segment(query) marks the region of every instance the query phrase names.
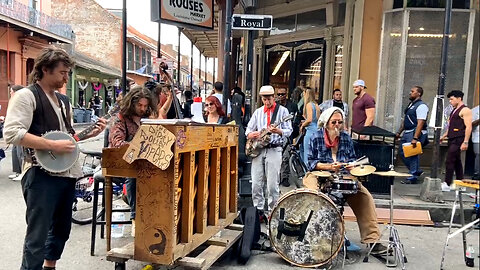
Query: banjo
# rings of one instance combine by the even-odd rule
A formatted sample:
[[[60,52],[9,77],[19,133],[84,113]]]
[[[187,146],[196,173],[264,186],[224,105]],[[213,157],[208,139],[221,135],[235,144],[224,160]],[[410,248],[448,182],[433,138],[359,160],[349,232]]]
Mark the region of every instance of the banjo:
[[[270,138],[271,132],[266,128],[265,128],[260,131],[260,134],[258,138],[254,139],[248,139],[246,143],[246,155],[253,158],[257,157],[260,153],[261,149],[266,147],[270,142]],[[291,120],[294,116],[289,114],[282,119],[277,123],[274,124],[273,127],[277,127],[278,126],[282,123]]]
[[[77,142],[83,139],[96,127],[96,123],[89,126],[81,132],[73,136],[67,132],[59,131],[50,131],[45,133],[42,137],[49,140],[69,140],[75,144],[75,150],[69,153],[60,153],[50,150],[29,149],[29,154],[31,154],[33,163],[37,163],[46,171],[50,173],[57,174],[62,173],[72,168],[77,161],[79,157],[80,150]],[[121,107],[117,105],[110,110],[107,115],[102,117],[107,120],[117,113]]]

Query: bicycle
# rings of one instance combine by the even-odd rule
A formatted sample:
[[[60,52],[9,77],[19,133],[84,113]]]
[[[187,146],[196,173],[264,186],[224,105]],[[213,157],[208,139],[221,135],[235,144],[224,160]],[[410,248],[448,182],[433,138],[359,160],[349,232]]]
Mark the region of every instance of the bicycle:
[[[82,167],[82,171],[84,175],[76,180],[75,191],[75,195],[72,207],[72,223],[79,225],[84,225],[92,223],[93,216],[92,211],[93,211],[94,179],[95,174],[101,173],[101,152],[81,150],[82,153],[86,155]],[[99,218],[104,214],[103,199],[103,183],[101,182],[99,187],[98,196],[99,197],[97,207],[98,211],[96,217]],[[113,194],[117,197],[123,196],[123,184],[118,182],[114,182],[113,187]],[[88,158],[92,158],[90,162],[86,162]]]

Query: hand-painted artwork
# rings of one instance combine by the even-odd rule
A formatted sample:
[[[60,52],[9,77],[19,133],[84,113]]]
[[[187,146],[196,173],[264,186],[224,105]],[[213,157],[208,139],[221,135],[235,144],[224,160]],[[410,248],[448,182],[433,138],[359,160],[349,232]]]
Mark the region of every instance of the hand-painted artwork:
[[[126,162],[131,163],[135,160],[140,159],[145,159],[149,161],[154,165],[163,170],[167,169],[173,156],[173,153],[171,147],[175,141],[175,135],[161,125],[142,125],[131,142],[123,158]]]
[[[336,257],[343,243],[344,237],[344,226],[342,217],[334,204],[326,195],[309,190],[303,189],[289,192],[282,196],[272,212],[269,230],[270,232],[272,244],[280,256],[292,264],[305,267],[314,267],[323,265],[328,263]]]
[[[167,240],[165,232],[158,226],[153,226],[155,227],[150,227],[146,229],[144,233],[143,232],[144,238],[143,236],[145,246],[150,253],[157,256],[162,255],[165,253],[166,243],[167,245]]]
[[[179,149],[183,149],[185,147],[186,141],[186,135],[184,130],[180,129],[177,133],[177,137],[176,140],[177,146]]]

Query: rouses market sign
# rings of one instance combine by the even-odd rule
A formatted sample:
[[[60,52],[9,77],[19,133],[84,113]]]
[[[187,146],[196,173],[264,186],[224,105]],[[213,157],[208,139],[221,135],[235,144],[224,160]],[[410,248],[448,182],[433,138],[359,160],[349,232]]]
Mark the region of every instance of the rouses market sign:
[[[151,0],[151,21],[173,24],[181,27],[192,28],[213,29],[214,15],[214,7],[213,0]]]

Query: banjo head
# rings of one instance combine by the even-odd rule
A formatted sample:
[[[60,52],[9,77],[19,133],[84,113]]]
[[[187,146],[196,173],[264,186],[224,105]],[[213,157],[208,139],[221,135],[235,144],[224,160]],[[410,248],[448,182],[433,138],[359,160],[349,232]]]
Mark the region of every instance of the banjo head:
[[[42,137],[46,139],[53,140],[68,140],[72,141],[75,145],[75,150],[70,153],[58,153],[53,151],[41,150],[35,150],[35,157],[39,165],[45,170],[52,173],[62,173],[70,169],[77,162],[79,155],[79,148],[74,138],[67,133],[60,131],[52,131],[44,134]]]
[[[276,251],[282,258],[292,264],[303,267],[317,267],[329,263],[336,257],[342,246],[344,239],[344,225],[342,217],[335,205],[325,194],[307,189],[298,189],[289,192],[280,198],[271,215],[269,226],[270,240]],[[298,228],[300,233],[294,232]]]

